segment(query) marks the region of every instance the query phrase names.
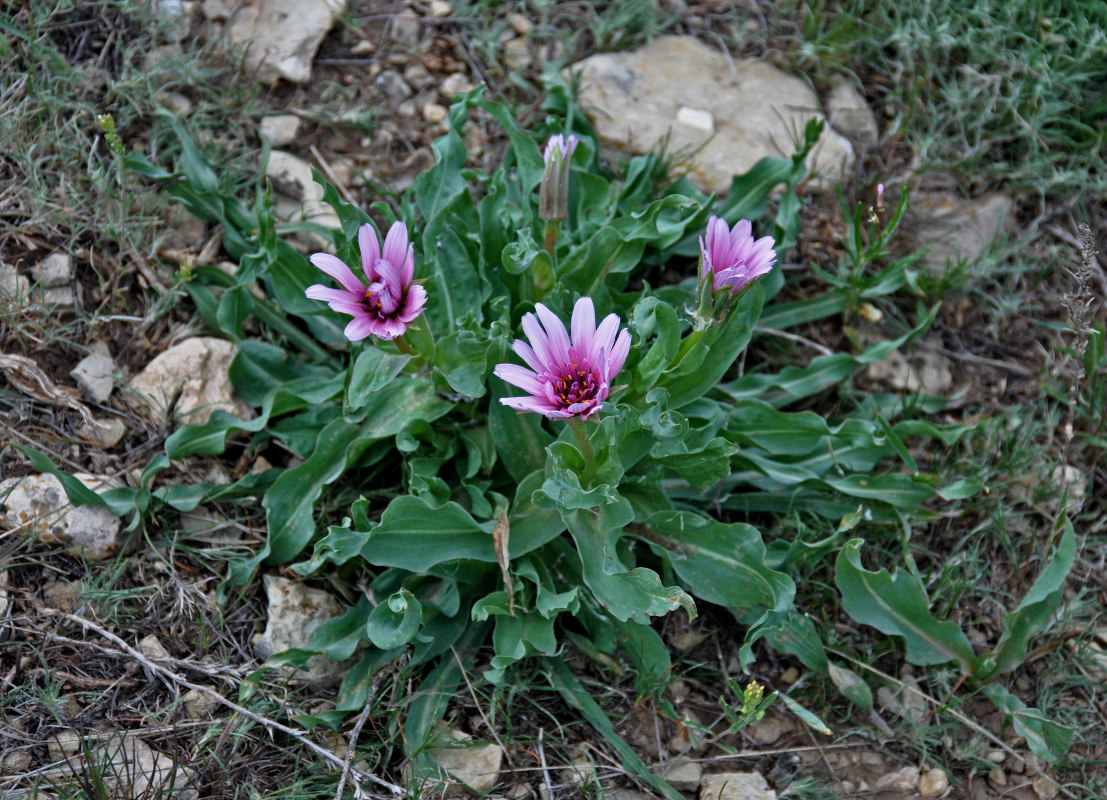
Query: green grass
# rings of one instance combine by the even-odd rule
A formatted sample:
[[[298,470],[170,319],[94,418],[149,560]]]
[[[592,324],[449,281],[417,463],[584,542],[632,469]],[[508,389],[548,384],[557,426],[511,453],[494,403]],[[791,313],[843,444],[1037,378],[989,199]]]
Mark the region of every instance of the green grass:
[[[920,172],[952,168],[974,187],[1008,186],[1073,200],[1083,191],[1102,201],[1107,110],[1107,6],[1075,0],[1038,0],[1029,3],[993,0],[967,5],[956,0],[854,0],[845,4],[815,0],[811,2],[782,2],[780,17],[769,24],[795,65],[823,82],[842,72],[880,80],[878,104],[883,110],[884,140],[904,139]]]

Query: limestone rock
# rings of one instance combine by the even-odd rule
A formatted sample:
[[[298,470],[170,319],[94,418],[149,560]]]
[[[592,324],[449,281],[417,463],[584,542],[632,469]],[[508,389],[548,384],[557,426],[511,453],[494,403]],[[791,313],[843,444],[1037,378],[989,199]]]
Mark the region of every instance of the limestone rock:
[[[638,50],[626,53],[595,55],[569,68],[583,74],[581,104],[586,108],[604,148],[624,158],[652,150],[663,136],[671,132],[669,153],[689,153],[703,146],[693,157],[689,178],[701,191],[726,194],[733,176],[747,172],[764,156],[791,156],[794,130],[802,131],[808,119],[823,117],[817,98],[804,82],[763,61],[731,58],[691,37],[670,36],[658,38]],[[808,161],[827,180],[816,187],[827,186],[852,168],[855,153],[848,139],[827,127]],[[690,123],[677,120],[681,106],[698,111]],[[715,135],[701,125],[710,115]]]
[[[266,168],[266,175],[274,184],[278,192],[277,201],[277,213],[287,221],[301,220],[310,221],[328,228],[341,228],[341,222],[331,207],[322,202],[324,188],[313,180],[311,164],[286,151],[273,150]]]
[[[22,275],[12,266],[0,264],[0,302],[18,301],[26,301],[30,293],[30,282],[28,278]]]
[[[294,114],[278,114],[263,117],[259,124],[259,132],[273,147],[282,147],[295,141],[300,123],[300,118]]]
[[[64,253],[56,252],[45,257],[33,268],[32,273],[35,279],[44,288],[68,287],[72,281],[73,273],[70,257]]]
[[[702,766],[697,762],[683,756],[675,759],[664,765],[654,765],[651,770],[679,791],[693,792],[699,787],[702,777]]]
[[[825,104],[828,122],[837,130],[854,140],[864,144],[876,144],[879,136],[875,115],[859,92],[850,84],[844,81],[838,81],[833,86]]]
[[[149,634],[139,641],[137,645],[138,651],[148,658],[153,659],[170,659],[170,654],[160,641],[157,636],[153,634]]]
[[[197,800],[199,792],[193,785],[190,771],[176,766],[173,759],[167,755],[154,750],[134,735],[103,732],[82,733],[75,730],[65,730],[54,735],[48,743],[49,753],[54,768],[62,773],[87,773],[94,768],[111,796],[128,797],[161,797],[179,800]]]
[[[0,527],[7,529],[21,529],[35,532],[44,542],[62,545],[72,556],[92,562],[112,558],[122,550],[127,537],[121,534],[121,521],[102,506],[89,505],[75,506],[71,505],[59,480],[53,475],[44,473],[0,480]],[[110,489],[109,479],[78,473],[74,476],[92,490]]]
[[[699,800],[776,800],[777,795],[770,787],[763,776],[755,772],[727,772],[704,776],[700,789]]]
[[[126,425],[120,418],[112,417],[94,420],[92,425],[82,425],[77,433],[88,442],[97,442],[104,447],[113,447],[119,443],[127,432]]]
[[[193,720],[202,720],[211,719],[221,704],[218,700],[207,693],[195,689],[191,689],[182,696],[181,701],[187,716]]]
[[[253,419],[253,409],[238,398],[228,376],[228,369],[237,352],[236,345],[225,340],[211,337],[195,337],[175,345],[159,355],[130,381],[130,388],[150,409],[157,423],[165,424],[172,399],[179,391],[179,396],[173,409],[174,415],[186,424],[204,424],[215,410],[227,411],[243,419]]]
[[[953,384],[953,374],[949,360],[940,354],[932,351],[923,351],[912,353],[909,357],[897,350],[892,350],[882,361],[870,363],[866,368],[868,377],[873,380],[886,382],[896,389],[912,393],[920,392],[927,395],[942,396],[949,392]]]
[[[466,785],[479,795],[484,795],[499,783],[499,773],[502,761],[502,751],[498,745],[490,743],[476,743],[467,735],[452,728],[444,731],[445,736],[459,743],[458,745],[435,749],[431,753],[435,761],[457,781]]]
[[[274,654],[290,649],[305,647],[316,629],[324,623],[342,614],[342,608],[333,596],[323,591],[307,587],[296,581],[266,574],[263,579],[268,601],[268,620],[264,632],[254,643],[254,650],[259,658],[267,659]],[[349,660],[342,662],[331,661],[324,653],[310,657],[306,665],[306,674],[288,669],[286,674],[302,677],[315,684],[325,687],[337,684],[345,674]]]
[[[947,775],[943,769],[936,767],[928,770],[920,776],[918,783],[918,792],[923,797],[935,797],[944,795],[947,791],[949,787]]]
[[[1007,195],[1000,193],[989,194],[973,200],[962,200],[950,193],[919,193],[911,196],[915,211],[922,219],[916,234],[919,244],[932,246],[920,263],[940,273],[950,264],[956,264],[962,260],[973,263],[986,254],[997,238],[1013,226],[1014,201]]]
[[[794,723],[788,719],[770,715],[764,718],[748,728],[747,732],[754,744],[763,746],[773,744],[786,735],[794,731],[795,727]]]
[[[232,44],[250,43],[246,55],[247,68],[254,71],[259,83],[274,84],[282,78],[295,83],[305,83],[311,80],[313,59],[320,44],[337,19],[346,10],[346,0],[245,0],[230,24],[228,32]]]
[[[66,612],[77,610],[82,586],[80,581],[74,582],[62,580],[54,580],[42,585],[42,600],[47,607]]]
[[[70,374],[88,397],[98,403],[104,404],[109,398],[113,388],[116,366],[111,357],[98,353],[92,353],[79,362]]]
[[[914,767],[906,766],[883,776],[876,781],[874,789],[879,790],[893,790],[903,793],[912,793],[920,783],[920,777],[918,772]]]

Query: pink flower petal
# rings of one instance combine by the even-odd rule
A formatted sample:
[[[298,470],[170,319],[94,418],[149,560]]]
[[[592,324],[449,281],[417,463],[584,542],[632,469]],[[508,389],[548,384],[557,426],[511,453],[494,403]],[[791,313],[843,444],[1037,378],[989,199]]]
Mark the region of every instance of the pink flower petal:
[[[427,294],[425,288],[420,285],[413,285],[408,289],[403,310],[399,313],[398,318],[405,323],[409,323],[415,319],[423,310],[427,300]]]
[[[620,332],[608,358],[606,379],[609,380],[613,379],[621,369],[629,353],[631,339],[629,331],[625,329]]]
[[[406,224],[398,221],[391,226],[384,243],[382,257],[384,261],[388,262],[397,269],[404,264],[408,249],[408,234]]]
[[[500,402],[504,405],[518,410],[529,411],[549,416],[557,412],[557,409],[540,399],[532,396],[524,396],[520,397],[509,397],[501,398]]]
[[[572,346],[577,351],[578,357],[588,353],[595,335],[596,329],[594,305],[590,297],[582,297],[575,303],[571,321],[571,334]]]
[[[409,286],[413,280],[414,272],[414,249],[412,244],[409,244],[406,253],[400,272],[400,279],[403,286]]]
[[[360,341],[373,333],[373,319],[367,315],[363,315],[354,318],[345,328],[344,334],[349,341]]]
[[[543,304],[537,303],[535,307],[538,316],[548,336],[549,346],[549,351],[554,363],[564,365],[570,363],[569,349],[570,345],[570,339],[563,322]]]
[[[377,235],[372,225],[367,223],[359,228],[358,234],[359,246],[361,254],[363,271],[370,284],[378,278],[374,267],[380,259],[380,247]]]
[[[617,315],[611,313],[600,324],[593,339],[592,348],[588,355],[593,365],[598,365],[601,360],[601,353],[606,354],[611,352],[620,321]]]
[[[493,374],[503,380],[533,395],[543,395],[545,391],[545,383],[532,371],[521,366],[508,363],[501,363],[494,367]]]
[[[347,265],[335,256],[324,253],[317,253],[311,256],[310,260],[313,265],[339,282],[350,292],[364,294],[365,286],[354,274]]]
[[[531,347],[525,342],[521,340],[515,340],[512,347],[516,354],[520,356],[536,373],[541,374],[548,371],[548,366],[539,358]]]
[[[545,370],[551,370],[556,363],[551,350],[548,336],[542,328],[534,314],[528,312],[523,315],[521,322],[522,328],[536,355]]]

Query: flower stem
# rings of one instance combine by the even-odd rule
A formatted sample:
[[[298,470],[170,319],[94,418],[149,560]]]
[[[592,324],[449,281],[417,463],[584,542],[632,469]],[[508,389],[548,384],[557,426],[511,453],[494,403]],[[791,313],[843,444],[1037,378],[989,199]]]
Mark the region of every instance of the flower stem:
[[[569,421],[585,463],[584,471],[581,477],[582,488],[591,484],[595,476],[596,469],[595,454],[587,430],[587,423],[575,418]]]
[[[401,335],[393,339],[393,340],[397,347],[403,354],[412,355],[412,349],[405,339],[403,335]]]
[[[693,329],[685,338],[682,342],[678,352],[671,363],[673,367],[678,366],[693,349],[701,343],[707,328]]]

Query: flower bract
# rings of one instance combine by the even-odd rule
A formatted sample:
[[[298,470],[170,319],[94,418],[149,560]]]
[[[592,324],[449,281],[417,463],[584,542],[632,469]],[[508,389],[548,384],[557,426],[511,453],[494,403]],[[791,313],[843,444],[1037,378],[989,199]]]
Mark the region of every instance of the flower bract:
[[[341,290],[319,284],[311,286],[304,292],[308,298],[325,301],[333,310],[353,317],[343,333],[350,341],[358,341],[372,335],[384,339],[392,339],[404,333],[407,327],[423,310],[427,297],[425,288],[412,283],[414,271],[414,253],[405,224],[397,221],[390,227],[382,249],[373,226],[367,223],[359,229],[358,236],[363,271],[368,286],[343,262],[335,256],[325,253],[316,253],[309,258],[312,264],[342,285]]]
[[[776,261],[773,238],[768,236],[755,240],[752,234],[752,226],[750,220],[739,220],[731,230],[725,220],[712,216],[707,223],[706,238],[700,237],[702,261],[701,281],[711,277],[713,291],[728,287],[733,295],[758,278],[768,273]]]
[[[536,314],[526,313],[522,319],[522,328],[530,343],[516,339],[512,348],[529,368],[507,363],[496,365],[494,375],[526,391],[526,396],[502,398],[500,403],[513,408],[539,413],[551,418],[587,418],[599,411],[610,392],[610,382],[623,366],[630,349],[630,333],[625,329],[619,331],[620,321],[618,315],[610,314],[597,327],[593,302],[585,296],[575,303],[569,333],[560,319],[543,304],[536,304]]]

